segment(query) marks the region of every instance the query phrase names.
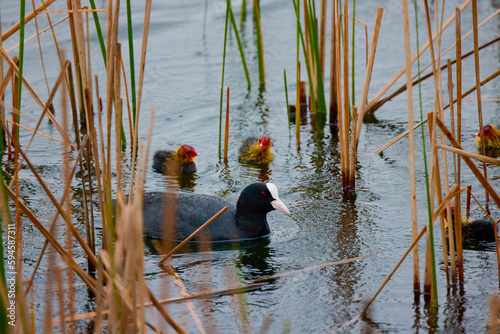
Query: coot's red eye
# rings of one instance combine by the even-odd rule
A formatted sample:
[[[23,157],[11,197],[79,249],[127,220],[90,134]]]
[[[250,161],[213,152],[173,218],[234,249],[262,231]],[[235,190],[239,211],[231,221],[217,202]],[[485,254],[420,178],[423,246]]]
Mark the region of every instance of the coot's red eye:
[[[262,196],[266,196],[268,194],[264,191],[262,191],[261,194]]]

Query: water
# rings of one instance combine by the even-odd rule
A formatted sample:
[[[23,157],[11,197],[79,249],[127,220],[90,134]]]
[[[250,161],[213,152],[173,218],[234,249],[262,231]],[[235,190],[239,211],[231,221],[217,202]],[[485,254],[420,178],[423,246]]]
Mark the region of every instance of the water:
[[[174,255],[173,263],[190,294],[230,285],[234,275],[245,280],[286,272],[341,259],[377,253],[376,257],[353,263],[300,273],[268,282],[261,288],[242,295],[252,330],[258,332],[267,325],[274,334],[288,329],[293,333],[321,333],[330,332],[357,315],[366,300],[371,298],[411,243],[408,146],[406,138],[379,155],[369,154],[407,128],[406,94],[400,95],[377,111],[375,120],[363,125],[359,148],[356,201],[342,202],[339,146],[329,129],[314,130],[309,121],[301,125],[301,146],[297,147],[294,135],[290,139],[286,119],[283,68],[287,70],[289,98],[295,97],[295,18],[292,4],[284,0],[262,1],[261,8],[267,82],[265,92],[259,93],[255,38],[250,10],[240,31],[253,85],[248,91],[235,37],[228,37],[225,85],[231,88],[229,161],[227,167],[218,161],[219,105],[225,6],[225,1],[208,1],[204,29],[204,1],[154,2],[151,22],[139,136],[146,139],[151,106],[156,108],[150,158],[156,149],[173,149],[182,143],[191,145],[202,154],[197,158],[198,170],[191,182],[174,185],[179,191],[212,194],[236,201],[240,190],[253,181],[271,181],[278,186],[281,198],[292,212],[290,218],[276,212],[270,214],[272,235],[269,241],[247,245],[237,250],[228,248]],[[367,326],[383,332],[398,333],[423,331],[473,333],[486,331],[489,294],[499,288],[494,248],[490,245],[479,250],[465,250],[465,284],[462,293],[446,287],[439,226],[435,230],[436,257],[439,262],[438,278],[439,308],[434,318],[422,301],[414,301],[411,258],[405,261],[371,307],[370,315],[346,330],[356,332]],[[367,23],[370,41],[377,4],[385,7],[369,97],[373,97],[404,64],[404,53],[400,1],[390,0],[383,3],[368,2],[357,5],[356,17]],[[244,330],[232,296],[221,296],[193,302],[208,329],[212,324],[217,332],[232,333]],[[38,137],[29,152],[29,157],[58,199],[62,193],[60,144]],[[269,133],[273,141],[274,162],[265,170],[241,165],[236,157],[239,143],[248,136]],[[21,195],[47,226],[55,210],[29,169],[21,170]],[[48,95],[40,65],[37,42],[26,43],[25,74],[45,101]],[[28,220],[24,219],[24,273],[29,278],[44,239]],[[156,266],[159,257],[147,247],[145,267],[148,284],[159,298],[167,297],[165,284],[169,277]],[[463,138],[465,150],[474,151],[473,140],[478,129],[476,102],[466,101],[463,107]],[[426,205],[420,130],[417,134],[417,186],[420,229],[426,222]],[[35,278],[35,306],[38,331],[42,331],[47,265],[45,261]],[[356,28],[356,100],[360,100],[364,71],[364,28],[359,24]],[[51,36],[46,33],[41,38],[50,87],[58,76],[59,68]],[[480,52],[482,79],[499,68],[498,47],[494,45]],[[144,4],[137,2],[133,4],[133,14],[136,61],[139,65]],[[166,308],[185,330],[196,332],[196,327],[184,304],[174,304]],[[39,108],[24,90],[22,124],[33,128],[39,113]],[[100,75],[100,86],[104,87],[102,57],[91,24],[93,72]],[[3,29],[17,22],[18,10],[16,2],[1,3]],[[162,191],[170,180],[151,171],[147,175],[147,191]],[[83,285],[77,285],[78,313],[93,310],[93,303]],[[498,17],[480,29],[480,45],[498,36]],[[72,203],[79,226],[83,231],[80,184],[75,180]],[[484,192],[465,165],[462,170],[462,184],[472,184],[475,195],[484,202]],[[424,116],[433,106],[433,83],[427,80],[422,87]],[[498,121],[499,102],[483,102],[484,122]],[[473,57],[464,60],[464,91],[474,84]],[[69,34],[66,21],[56,28],[58,41],[69,56]],[[497,1],[480,1],[479,22],[500,7]],[[482,88],[483,98],[498,98],[500,82],[497,78]],[[127,72],[128,54],[123,7],[119,36]],[[419,4],[419,31],[422,45],[427,35],[423,5]],[[471,10],[469,6],[462,15],[463,35],[472,28]],[[455,40],[453,24],[443,36],[443,50]],[[41,132],[58,137],[57,131],[50,123],[42,122]],[[459,1],[446,1],[445,19],[452,14]],[[91,327],[87,322],[77,322],[78,331],[84,332]],[[412,47],[415,51],[413,8],[411,4]],[[86,261],[81,250],[77,250],[76,259],[84,267]],[[463,42],[463,53],[472,49],[472,39]],[[238,21],[241,2],[234,1],[233,8]],[[6,48],[17,44],[15,35],[4,43]],[[30,134],[22,130],[21,143],[26,144]],[[472,216],[482,216],[480,209],[473,204]],[[420,253],[423,264],[425,243],[420,242]],[[490,176],[500,175],[491,165],[488,170]],[[422,67],[431,59],[426,53],[422,58]],[[491,205],[492,217],[498,217],[498,209]],[[419,119],[418,102],[415,98],[415,118]],[[34,34],[34,26],[30,24],[26,36]],[[105,8],[106,1],[97,1],[97,8]],[[497,190],[500,181],[494,180],[491,185]],[[39,24],[46,27],[46,20],[40,16]],[[168,297],[178,293],[173,286]],[[329,83],[329,73],[325,73],[325,82]],[[4,159],[4,168],[12,168]],[[394,88],[405,83],[400,79]],[[454,49],[446,57],[453,58]],[[448,86],[444,75],[443,88]],[[431,20],[435,22],[432,5]]]

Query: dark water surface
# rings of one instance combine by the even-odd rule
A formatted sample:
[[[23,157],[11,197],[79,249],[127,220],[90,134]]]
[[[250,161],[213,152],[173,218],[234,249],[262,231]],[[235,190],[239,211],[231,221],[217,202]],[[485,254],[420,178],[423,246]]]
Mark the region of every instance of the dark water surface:
[[[224,0],[208,0],[204,30],[204,1],[184,1],[154,1],[152,14],[141,117],[140,138],[146,139],[151,106],[156,108],[150,158],[156,149],[175,149],[180,144],[190,144],[202,154],[197,158],[198,170],[191,182],[175,183],[179,191],[218,195],[236,202],[240,190],[254,181],[271,181],[278,186],[281,198],[291,211],[290,219],[277,211],[270,214],[272,235],[269,241],[245,245],[238,249],[226,248],[175,255],[172,262],[191,294],[230,285],[236,275],[243,280],[273,275],[341,259],[377,253],[376,257],[359,262],[301,273],[267,282],[262,288],[239,296],[244,301],[250,328],[256,333],[269,324],[272,334],[289,330],[293,333],[328,333],[357,315],[366,299],[371,298],[411,243],[411,226],[408,140],[400,141],[380,155],[369,154],[407,128],[406,94],[399,96],[376,112],[376,120],[363,125],[359,148],[356,201],[342,201],[339,145],[328,128],[314,130],[308,121],[301,126],[301,145],[297,147],[294,134],[290,140],[286,119],[283,68],[287,70],[290,100],[295,99],[295,18],[292,4],[286,0],[261,1],[261,9],[267,82],[265,91],[259,94],[256,50],[250,6],[241,33],[253,86],[248,91],[234,34],[228,38],[225,85],[231,88],[229,165],[219,164],[218,153],[219,104],[225,9]],[[465,283],[462,293],[446,286],[439,227],[435,228],[436,257],[440,264],[438,272],[439,310],[432,316],[422,300],[414,301],[411,257],[406,260],[372,306],[370,316],[348,328],[346,332],[358,332],[365,326],[388,333],[439,332],[448,333],[486,333],[489,294],[499,288],[494,246],[488,245],[478,250],[465,250]],[[368,24],[370,41],[377,5],[385,6],[370,92],[372,98],[405,63],[400,0],[382,1],[358,1],[355,16]],[[202,301],[193,301],[206,326],[222,333],[245,331],[235,297],[222,296]],[[29,156],[58,199],[61,195],[62,163],[60,144],[38,137],[30,149]],[[237,160],[238,144],[247,136],[269,133],[273,141],[274,160],[266,170],[242,165]],[[55,211],[32,173],[25,167],[21,173],[21,195],[47,226]],[[148,284],[160,299],[179,294],[167,275],[155,264],[159,258],[148,248],[145,263]],[[35,40],[26,44],[25,74],[45,101],[48,95],[40,64],[37,44]],[[28,220],[24,220],[24,277],[30,276],[44,239]],[[473,141],[478,128],[476,102],[465,101],[463,107],[463,139],[466,150],[475,151]],[[45,261],[35,279],[35,304],[38,330],[42,332],[46,292],[47,265]],[[420,229],[427,218],[420,130],[417,137],[417,185]],[[360,100],[365,65],[364,28],[359,24],[356,28],[356,101]],[[60,71],[51,37],[47,32],[41,39],[51,87]],[[497,70],[500,64],[497,44],[480,52],[482,79]],[[198,332],[185,303],[167,306],[168,313],[188,332]],[[133,14],[136,61],[139,65],[144,3],[136,0],[133,4]],[[23,97],[23,124],[33,127],[41,111],[25,90]],[[3,29],[17,22],[18,8],[15,0],[1,3]],[[91,24],[93,72],[100,75],[100,85],[104,87],[102,57]],[[73,186],[74,218],[83,232],[80,180],[76,179]],[[146,187],[148,191],[162,191],[169,182],[166,177],[149,171]],[[499,20],[495,18],[480,30],[480,45],[498,36]],[[93,302],[81,283],[77,288],[79,313],[93,310]],[[485,122],[498,121],[500,108],[498,102],[482,102]],[[463,185],[472,183],[475,195],[484,202],[485,193],[465,165],[462,170]],[[424,114],[433,107],[434,84],[427,80],[422,87]],[[473,57],[464,60],[464,91],[474,85]],[[479,22],[499,8],[498,1],[479,1]],[[126,71],[128,60],[125,12],[123,3],[120,36]],[[68,25],[65,21],[56,30],[60,46],[70,53]],[[484,98],[498,98],[500,80],[495,80],[481,89]],[[427,35],[423,5],[419,2],[419,31],[422,45]],[[471,7],[467,7],[462,16],[463,34],[472,29]],[[454,23],[443,35],[443,51],[454,42]],[[445,21],[462,1],[446,1]],[[57,129],[44,121],[40,131],[58,137]],[[414,13],[411,5],[412,44],[415,51]],[[464,54],[473,48],[470,38],[463,42]],[[489,176],[500,176],[497,167],[488,166]],[[18,43],[16,35],[4,44],[7,49]],[[91,325],[79,321],[78,332],[85,332]],[[241,1],[234,1],[233,7],[238,21]],[[21,141],[25,146],[31,133],[21,131]],[[76,258],[83,267],[86,261],[78,248]],[[425,242],[420,242],[422,274]],[[482,216],[480,209],[472,205],[472,216]],[[418,98],[415,98],[415,118],[419,119]],[[422,58],[422,67],[431,59],[427,53]],[[26,36],[34,34],[34,25],[29,25]],[[498,218],[499,210],[492,206],[492,216]],[[104,8],[107,2],[99,0],[96,7]],[[442,59],[454,58],[454,49]],[[130,158],[127,150],[123,155],[124,163]],[[435,30],[433,5],[432,1],[431,18]],[[41,16],[39,24],[46,27],[46,20]],[[491,181],[497,190],[500,181]],[[445,74],[442,87],[448,87]],[[330,83],[328,70],[324,81]]]

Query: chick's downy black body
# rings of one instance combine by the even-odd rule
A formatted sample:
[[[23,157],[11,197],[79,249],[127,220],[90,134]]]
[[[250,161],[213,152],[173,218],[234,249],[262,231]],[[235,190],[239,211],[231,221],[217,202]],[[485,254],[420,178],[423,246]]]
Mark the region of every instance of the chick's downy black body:
[[[154,154],[152,167],[155,172],[166,174],[169,167],[172,172],[181,173],[191,173],[197,171],[196,164],[194,158],[199,155],[194,148],[188,145],[181,145],[174,151],[159,150]]]
[[[266,216],[268,212],[276,209],[288,214],[288,210],[278,197],[277,190],[274,184],[254,183],[243,190],[236,205],[224,199],[209,195],[191,194],[182,193],[171,195],[156,192],[145,194],[143,210],[144,220],[144,234],[148,237],[160,239],[165,238],[180,241],[186,238],[223,208],[228,205],[228,210],[207,227],[197,236],[192,241],[202,241],[221,242],[235,240],[248,240],[261,238],[269,235],[270,231]],[[164,226],[165,204],[169,200],[176,200],[176,222],[172,229]]]

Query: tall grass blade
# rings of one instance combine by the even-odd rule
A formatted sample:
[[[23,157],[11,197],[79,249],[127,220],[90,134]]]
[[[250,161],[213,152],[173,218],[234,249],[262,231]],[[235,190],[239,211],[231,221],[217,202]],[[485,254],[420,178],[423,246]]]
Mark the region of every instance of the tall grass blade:
[[[355,34],[356,12],[356,0],[353,0],[352,27],[352,52],[351,69],[352,73],[351,74],[352,78],[351,79],[351,83],[352,105],[355,105]]]
[[[222,138],[222,119],[223,97],[224,77],[225,65],[226,51],[227,37],[229,16],[229,5],[230,4],[226,3],[226,15],[225,19],[224,42],[223,51],[222,74],[221,82],[220,99],[220,107],[219,130],[219,138],[218,151],[219,161],[222,157],[222,150],[221,146]]]
[[[241,41],[236,23],[232,9],[230,0],[226,0],[230,15],[231,24],[234,30],[242,62],[247,82],[249,88],[251,87],[251,83],[246,61]]]
[[[107,60],[106,53],[106,48],[100,23],[97,12],[94,11],[93,14],[92,12],[95,25],[101,51],[103,58],[104,65],[106,66],[106,58]],[[95,0],[89,0],[92,10],[96,10]]]
[[[131,83],[132,105],[132,109],[133,123],[135,127],[136,111],[137,107],[136,96],[135,73],[134,49],[133,40],[133,27],[132,22],[131,5],[130,0],[127,0],[127,28],[128,34],[129,50],[130,72]]]
[[[285,94],[286,102],[287,118],[289,133],[289,138],[291,138],[290,118],[290,112],[288,94],[287,83],[286,70],[284,67],[284,80]],[[299,107],[300,109],[300,106]]]
[[[263,46],[262,31],[260,13],[260,7],[259,0],[254,0],[254,16],[256,20],[256,24],[257,46],[257,50],[259,69],[259,77],[261,89],[264,89],[265,85],[265,70],[264,53]]]

